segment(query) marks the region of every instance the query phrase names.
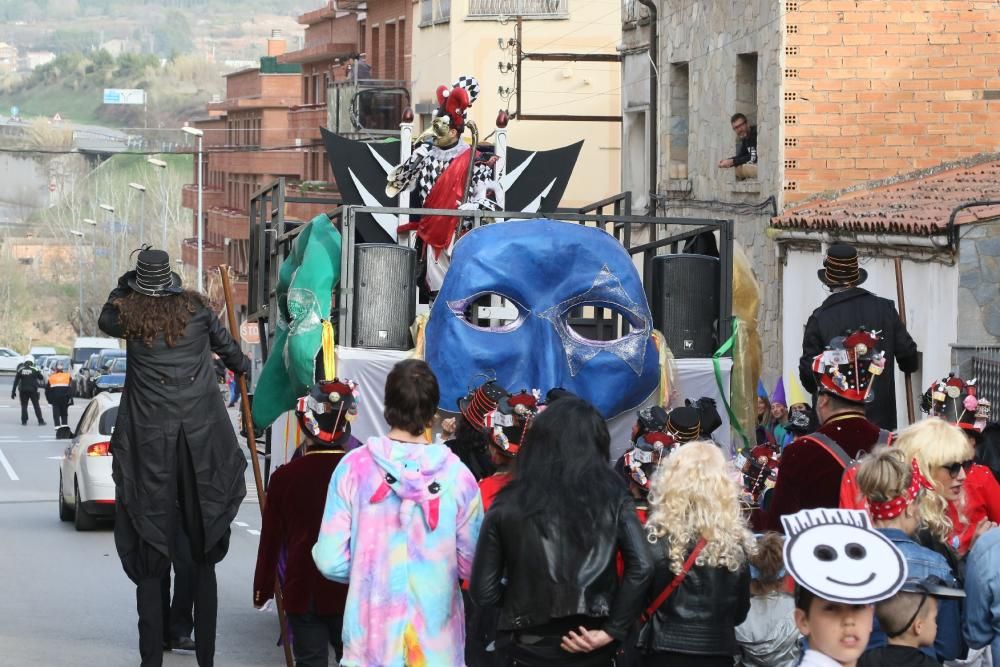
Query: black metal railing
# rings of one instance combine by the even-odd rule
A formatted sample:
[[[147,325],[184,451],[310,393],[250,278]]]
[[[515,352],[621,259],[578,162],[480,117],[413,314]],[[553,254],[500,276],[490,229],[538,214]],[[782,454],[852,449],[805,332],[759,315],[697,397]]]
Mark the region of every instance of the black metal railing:
[[[971,358],[972,368],[971,377],[977,378],[977,395],[990,401],[993,412],[991,420],[996,421],[1000,398],[1000,348],[996,347],[980,348],[975,350]]]
[[[568,0],[469,0],[468,18],[486,17],[491,18],[501,16],[546,17],[568,17]]]

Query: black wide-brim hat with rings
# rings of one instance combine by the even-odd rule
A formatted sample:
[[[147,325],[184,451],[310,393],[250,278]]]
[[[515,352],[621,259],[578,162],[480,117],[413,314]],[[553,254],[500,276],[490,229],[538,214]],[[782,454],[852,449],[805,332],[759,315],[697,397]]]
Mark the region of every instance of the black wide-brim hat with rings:
[[[183,293],[180,275],[170,270],[170,259],[168,253],[145,246],[138,251],[135,270],[127,281],[130,288],[135,291],[146,296],[158,297]]]
[[[823,264],[824,268],[818,271],[818,279],[829,287],[849,287],[859,285],[865,282],[868,276],[867,271],[859,266],[857,250],[853,246],[846,244],[833,244],[828,249]]]
[[[458,400],[458,406],[461,413],[470,424],[478,431],[485,433],[487,429],[485,421],[486,415],[496,410],[501,400],[509,397],[509,393],[495,381],[491,380],[470,391],[468,395]]]
[[[699,438],[701,434],[701,415],[697,408],[688,406],[679,406],[669,412],[667,423],[664,430],[680,443],[685,443]]]

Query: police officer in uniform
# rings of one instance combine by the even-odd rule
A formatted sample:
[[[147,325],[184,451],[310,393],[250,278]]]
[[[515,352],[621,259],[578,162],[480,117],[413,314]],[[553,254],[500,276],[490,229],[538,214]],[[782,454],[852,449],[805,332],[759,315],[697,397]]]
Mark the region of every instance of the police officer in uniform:
[[[52,407],[54,425],[57,431],[62,426],[68,426],[68,407],[72,399],[71,376],[64,370],[64,365],[60,362],[55,365],[54,371],[47,380],[45,387],[46,400]]]
[[[31,402],[39,425],[46,425],[39,404],[39,389],[46,384],[44,378],[35,366],[33,360],[28,359],[16,372],[11,395],[11,399],[15,398],[16,391],[20,390],[21,415],[22,425],[26,425],[28,420],[27,406],[29,401]]]

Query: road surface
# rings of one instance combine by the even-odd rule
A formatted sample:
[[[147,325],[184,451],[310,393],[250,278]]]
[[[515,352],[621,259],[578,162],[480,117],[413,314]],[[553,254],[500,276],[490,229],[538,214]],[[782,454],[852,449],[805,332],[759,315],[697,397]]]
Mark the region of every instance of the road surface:
[[[57,496],[59,460],[68,441],[55,441],[49,408],[42,401],[49,427],[36,426],[32,414],[28,426],[21,426],[19,400],[10,400],[11,376],[0,376],[0,587],[0,665],[30,665],[70,667],[133,667],[139,664],[134,588],[123,572],[115,550],[111,523],[102,524],[96,532],[82,533],[57,518]],[[275,611],[256,611],[251,604],[252,579],[261,521],[254,491],[249,492],[234,525],[229,556],[218,566],[219,612],[216,665],[220,667],[259,667],[284,665],[283,653],[275,644],[278,630]],[[164,663],[167,667],[196,666],[194,653],[166,653]],[[87,402],[79,399],[70,409],[70,426],[74,428]],[[254,488],[248,467],[249,488]]]

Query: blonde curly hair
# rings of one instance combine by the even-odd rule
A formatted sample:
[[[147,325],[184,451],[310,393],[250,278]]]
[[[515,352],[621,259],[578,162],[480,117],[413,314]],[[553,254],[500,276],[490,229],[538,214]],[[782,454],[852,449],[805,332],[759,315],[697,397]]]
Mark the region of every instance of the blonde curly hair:
[[[660,464],[651,481],[649,500],[651,510],[646,526],[650,542],[657,542],[664,538],[671,570],[676,574],[680,573],[691,545],[701,536],[707,541],[696,562],[698,566],[724,567],[734,572],[744,565],[755,550],[755,541],[742,515],[739,499],[739,485],[732,473],[732,466],[726,461],[717,445],[709,440],[690,442],[678,448]]]
[[[955,527],[947,516],[948,502],[942,494],[943,486],[932,476],[936,469],[947,464],[970,459],[974,456],[973,448],[961,429],[937,417],[930,417],[903,429],[893,441],[893,445],[903,451],[907,459],[916,459],[921,472],[934,486],[934,490],[928,493],[920,505],[921,520],[938,540],[947,543]],[[963,517],[964,491],[959,501],[957,516]]]

